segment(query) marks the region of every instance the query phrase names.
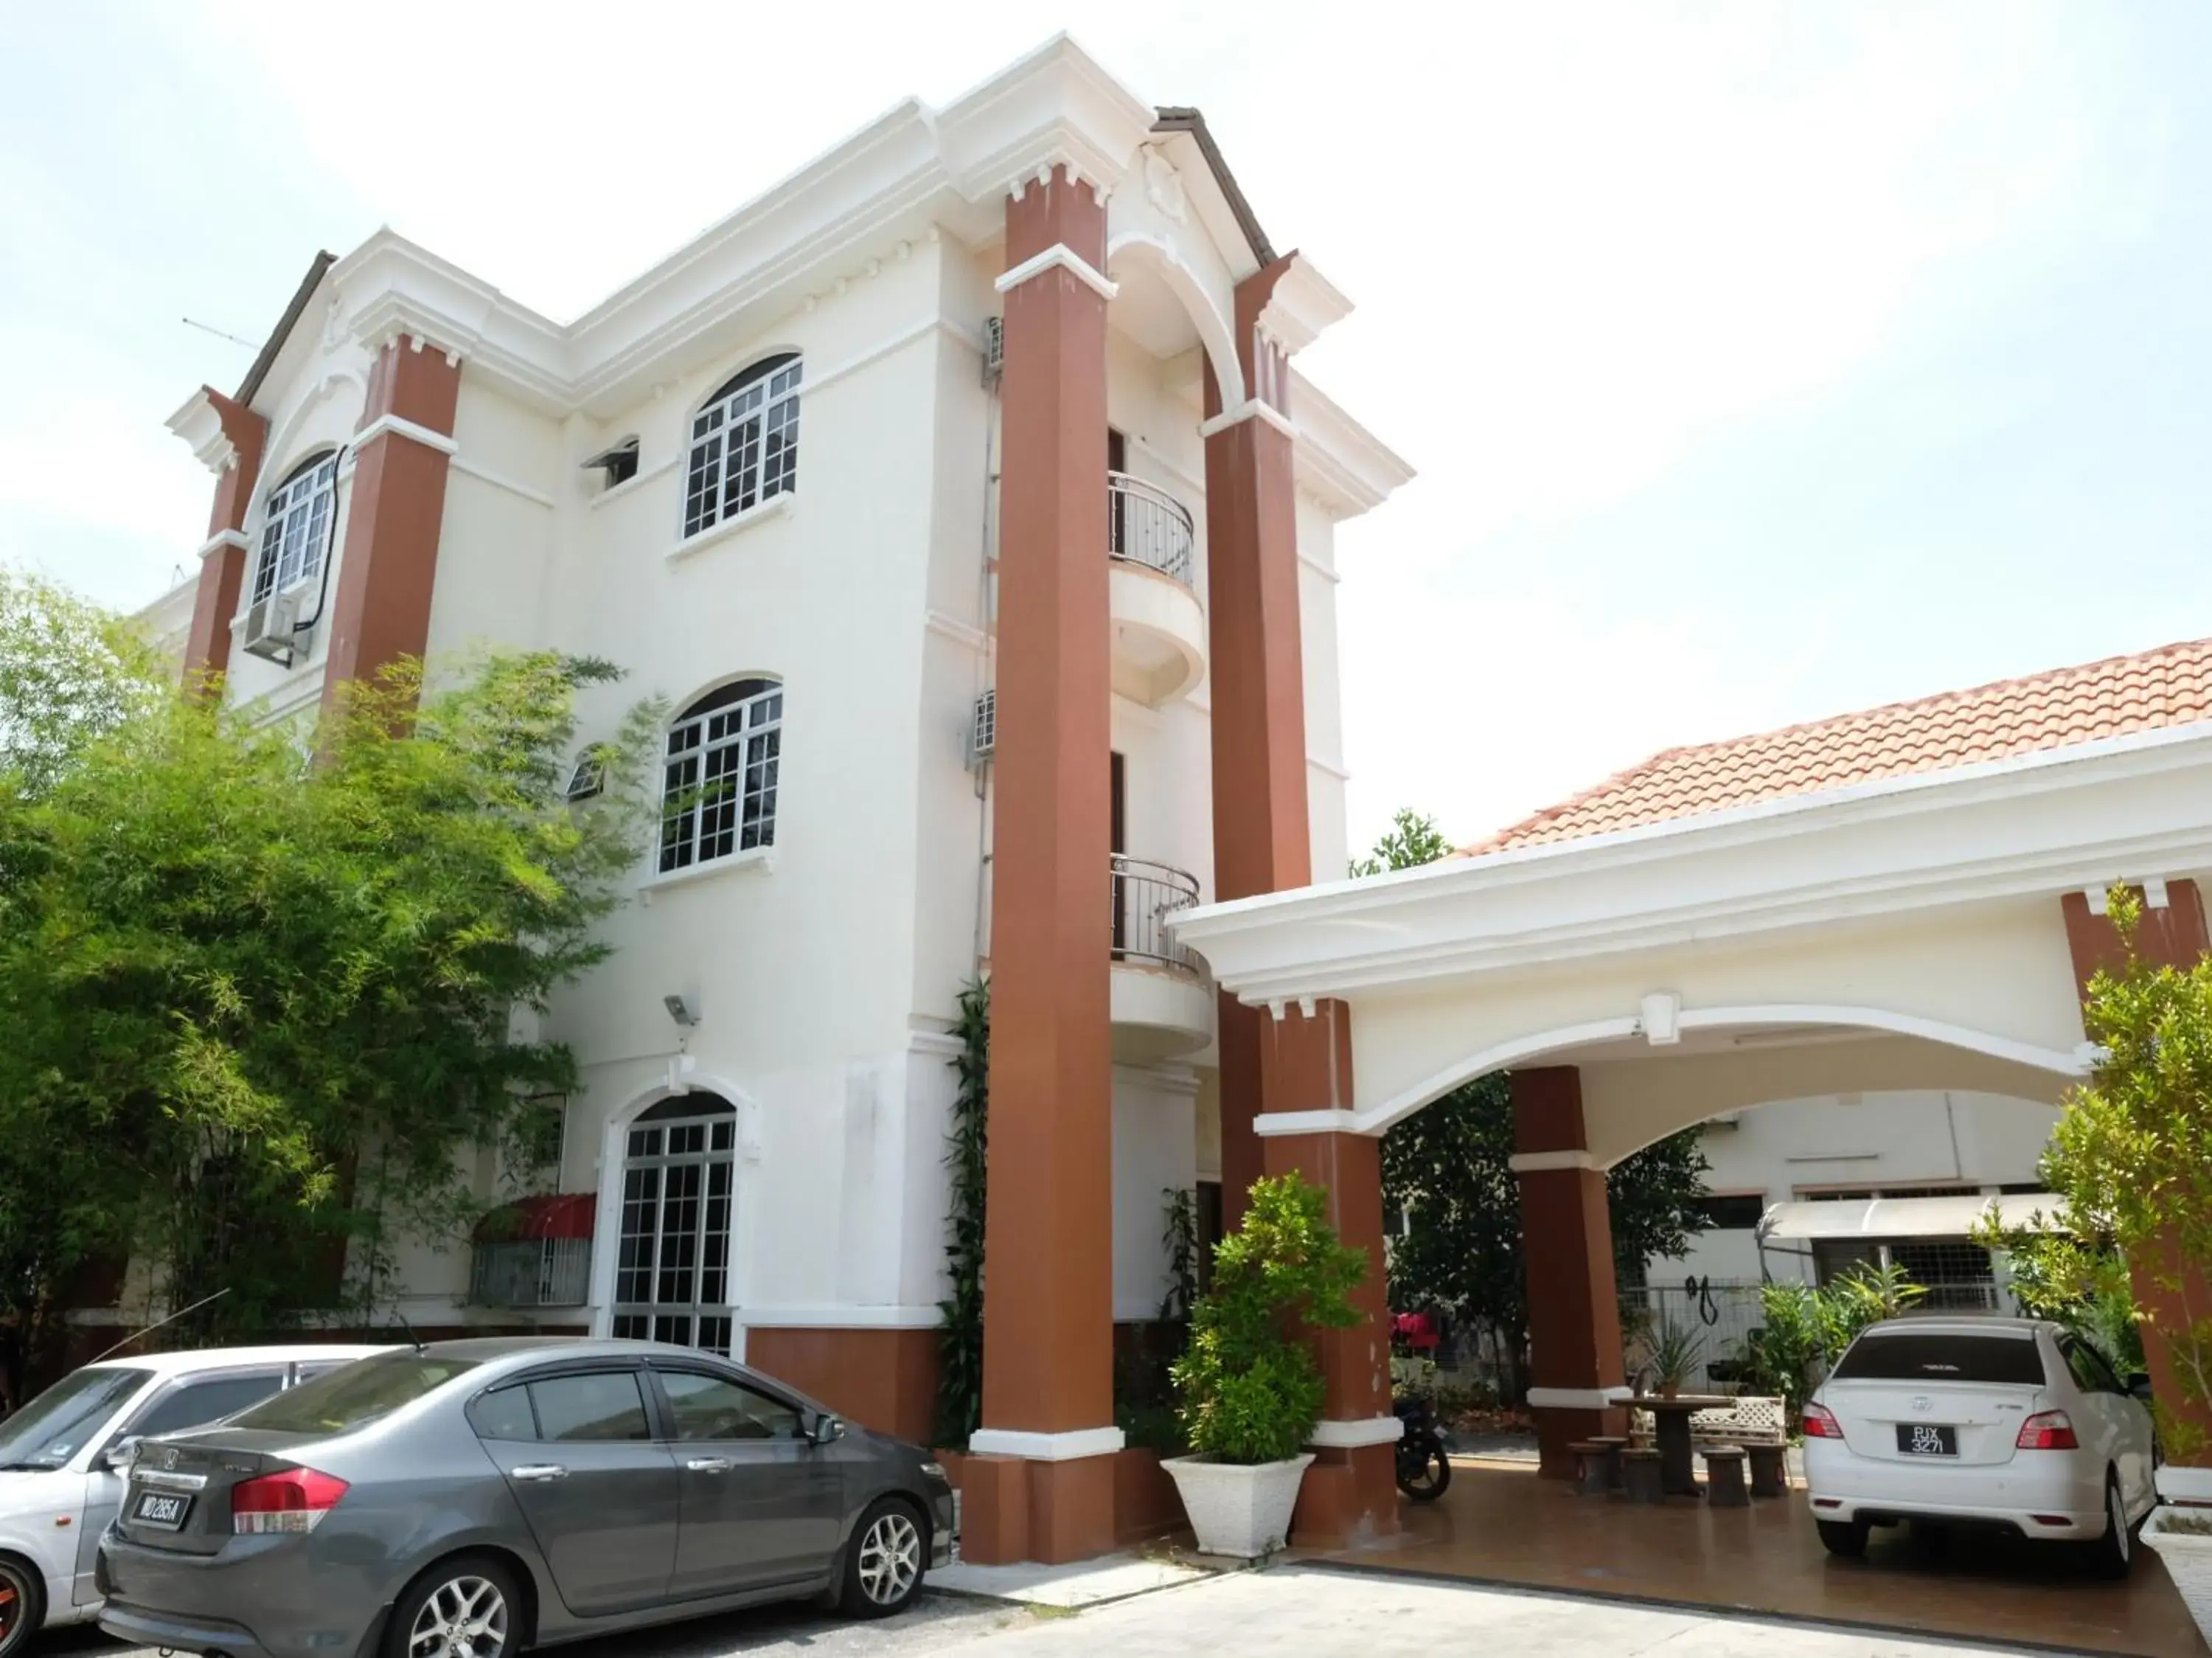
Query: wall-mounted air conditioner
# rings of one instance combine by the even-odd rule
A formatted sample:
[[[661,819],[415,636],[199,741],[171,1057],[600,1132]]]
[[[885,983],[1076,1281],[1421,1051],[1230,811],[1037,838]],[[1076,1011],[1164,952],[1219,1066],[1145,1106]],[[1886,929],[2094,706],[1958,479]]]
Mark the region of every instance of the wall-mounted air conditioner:
[[[275,593],[255,603],[249,611],[242,643],[244,650],[283,666],[290,666],[295,658],[299,614],[303,594],[298,590]]]

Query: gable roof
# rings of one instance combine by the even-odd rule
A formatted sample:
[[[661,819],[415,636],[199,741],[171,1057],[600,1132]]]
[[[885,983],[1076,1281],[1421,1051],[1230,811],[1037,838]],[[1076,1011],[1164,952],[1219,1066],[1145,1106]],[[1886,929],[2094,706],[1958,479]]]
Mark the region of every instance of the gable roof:
[[[1462,857],[1615,832],[1893,777],[1996,760],[2147,730],[2212,719],[2212,639],[2201,639],[1707,745],[1668,749],[1461,850]]]
[[[250,406],[325,274],[336,261],[337,256],[326,251],[319,252],[270,335],[262,347],[235,394],[234,401]]]

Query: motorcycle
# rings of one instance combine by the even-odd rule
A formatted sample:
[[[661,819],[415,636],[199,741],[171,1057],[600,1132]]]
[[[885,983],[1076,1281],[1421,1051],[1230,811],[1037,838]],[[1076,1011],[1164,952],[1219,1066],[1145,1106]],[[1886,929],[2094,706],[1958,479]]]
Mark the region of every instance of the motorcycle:
[[[1396,1444],[1395,1472],[1397,1486],[1413,1502],[1426,1503],[1441,1496],[1450,1483],[1451,1467],[1431,1401],[1418,1395],[1393,1399],[1393,1410],[1401,1424],[1401,1436]]]

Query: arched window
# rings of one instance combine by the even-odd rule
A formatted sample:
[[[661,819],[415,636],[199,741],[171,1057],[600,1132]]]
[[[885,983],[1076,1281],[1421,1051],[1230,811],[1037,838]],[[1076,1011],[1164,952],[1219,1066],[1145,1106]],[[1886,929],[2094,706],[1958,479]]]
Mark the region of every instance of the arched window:
[[[736,1108],[717,1094],[700,1093],[670,1096],[639,1116],[628,1132],[623,1176],[623,1202],[611,1332],[616,1338],[665,1341],[728,1354],[732,1332],[730,1257],[734,1197]]]
[[[801,361],[796,353],[784,353],[751,365],[714,393],[693,420],[686,488],[684,534],[690,537],[768,498],[795,489]]]
[[[316,579],[320,574],[332,531],[338,452],[334,450],[313,457],[298,466],[268,496],[259,552],[250,601],[256,604],[283,588]]]
[[[780,681],[750,678],[721,686],[689,705],[669,728],[664,765],[663,820],[658,868],[665,873],[750,849],[774,845],[783,697]]]

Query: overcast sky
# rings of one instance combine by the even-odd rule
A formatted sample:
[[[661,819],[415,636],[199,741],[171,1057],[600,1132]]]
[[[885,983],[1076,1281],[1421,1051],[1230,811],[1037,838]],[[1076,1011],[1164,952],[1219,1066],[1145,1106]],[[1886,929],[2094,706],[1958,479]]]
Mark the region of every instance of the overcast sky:
[[[390,1],[359,8],[83,2],[9,11],[0,87],[0,560],[35,564],[121,607],[155,597],[201,538],[210,481],[161,422],[198,383],[234,384],[252,351],[182,325],[183,316],[258,341],[319,247],[343,253],[386,222],[545,312],[568,317],[906,94],[942,103],[1064,26],[1149,101],[1201,106],[1273,240],[1306,251],[1358,308],[1301,360],[1309,373],[1422,472],[1400,497],[1340,533],[1343,668],[1354,844],[1411,804],[1468,839],[1655,751],[2212,631],[2212,7],[2194,0],[2112,4],[1499,1],[1438,7],[888,7]]]

